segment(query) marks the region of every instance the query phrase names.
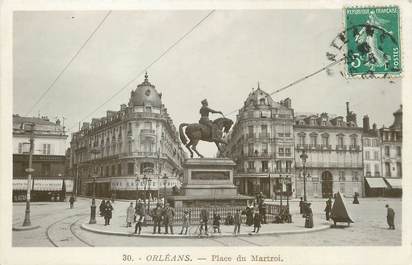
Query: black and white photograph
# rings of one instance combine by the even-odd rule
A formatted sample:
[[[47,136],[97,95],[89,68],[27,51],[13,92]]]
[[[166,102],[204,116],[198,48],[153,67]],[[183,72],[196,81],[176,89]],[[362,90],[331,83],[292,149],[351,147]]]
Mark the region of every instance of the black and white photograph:
[[[53,252],[52,248],[59,248],[52,259],[39,254],[32,264],[52,264],[64,256],[62,264],[85,264],[81,254],[73,255],[75,249],[94,259],[92,264],[230,264],[303,264],[305,248],[315,250],[321,263],[326,247],[333,247],[334,253],[351,246],[349,263],[365,259],[368,264],[407,264],[406,257],[411,255],[410,228],[410,195],[408,130],[407,118],[410,111],[410,84],[406,83],[410,34],[410,1],[337,4],[333,7],[300,5],[250,6],[169,6],[130,8],[99,7],[67,8],[67,0],[66,5],[48,8],[23,8],[19,5],[2,9],[9,20],[3,18],[2,35],[10,38],[3,48],[2,67],[7,80],[2,82],[2,115],[1,204],[7,218],[2,228],[8,235],[2,237],[2,251],[10,250],[3,264],[24,264],[24,258],[11,253]],[[383,263],[372,263],[387,250],[379,251],[373,258],[367,247],[390,247],[394,250]],[[111,248],[100,247],[116,247],[116,257],[103,258]],[[280,247],[292,248],[289,252],[280,252]],[[202,252],[201,247],[219,250]],[[315,259],[305,264],[317,264]]]

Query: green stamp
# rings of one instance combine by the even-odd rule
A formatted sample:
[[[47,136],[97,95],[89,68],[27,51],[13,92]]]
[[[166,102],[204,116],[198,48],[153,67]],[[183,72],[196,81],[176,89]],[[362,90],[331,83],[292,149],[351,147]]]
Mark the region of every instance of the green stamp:
[[[401,61],[400,30],[400,12],[399,7],[393,6],[389,7],[362,7],[346,8],[344,12],[345,16],[346,48],[346,62],[347,74],[351,77],[359,76],[364,77],[393,77],[400,76],[402,68]]]

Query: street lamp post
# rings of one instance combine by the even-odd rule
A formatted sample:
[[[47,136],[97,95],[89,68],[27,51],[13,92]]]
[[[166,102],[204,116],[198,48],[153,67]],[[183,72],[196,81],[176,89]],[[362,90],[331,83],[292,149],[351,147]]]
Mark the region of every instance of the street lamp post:
[[[136,173],[136,178],[135,182],[136,186],[136,206],[138,202],[138,190],[139,180],[140,180],[138,175]]]
[[[30,215],[30,211],[31,181],[31,173],[35,171],[32,167],[32,158],[34,147],[34,124],[30,124],[30,136],[29,140],[30,144],[29,155],[29,163],[28,167],[26,170],[27,174],[28,172],[27,187],[26,203],[25,216],[25,220],[24,218],[23,226],[31,226]]]
[[[152,181],[153,180],[149,178],[148,181],[148,195],[149,193],[148,197],[147,210],[148,214],[149,213],[150,209],[150,185]]]
[[[146,190],[147,188],[147,181],[148,179],[144,173],[143,179],[144,187],[144,207],[146,206],[147,194]]]
[[[95,188],[96,180],[96,176],[93,176],[93,190],[92,199],[91,212],[90,217],[89,224],[96,224],[96,212],[95,195]]]
[[[282,201],[283,195],[282,197],[283,193],[282,195],[283,191],[283,179],[281,174],[280,177],[280,204],[282,207],[283,203],[283,199]]]
[[[301,155],[300,156],[300,157],[302,161],[303,167],[303,171],[304,179],[303,177],[304,183],[304,199],[305,203],[307,201],[306,192],[306,161],[308,157],[308,156],[305,151],[306,150],[303,150]]]
[[[166,186],[168,177],[167,177],[165,173],[163,177],[162,176],[164,187],[164,205],[166,204],[167,200],[167,195]]]

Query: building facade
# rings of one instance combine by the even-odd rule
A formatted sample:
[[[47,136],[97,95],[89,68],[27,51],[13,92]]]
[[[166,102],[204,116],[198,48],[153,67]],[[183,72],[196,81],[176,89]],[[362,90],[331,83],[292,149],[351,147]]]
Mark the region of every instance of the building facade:
[[[362,177],[363,173],[362,156],[362,128],[357,125],[356,118],[356,114],[349,110],[349,103],[347,103],[347,111],[346,120],[343,116],[332,117],[328,113],[323,113],[319,115],[299,115],[295,116],[294,132],[295,148],[295,165],[296,175],[295,188],[297,197],[303,197],[304,193],[304,175],[306,172],[306,190],[307,198],[316,197],[328,198],[338,191],[347,196],[353,196],[355,192],[361,193],[362,189]],[[301,158],[303,150],[307,155],[306,163],[304,164]]]
[[[363,132],[362,136],[363,150],[363,175],[364,185],[363,196],[379,196],[384,195],[386,185],[382,177],[382,167],[381,160],[382,162],[381,149],[381,141],[379,131],[377,128],[376,124],[373,124],[372,128],[370,128],[370,122],[369,118],[366,114],[363,118]]]
[[[392,125],[388,128],[384,127],[379,130],[381,139],[382,168],[383,176],[388,183],[390,188],[400,190],[395,193],[400,193],[401,188],[402,170],[402,104],[397,111],[393,113],[394,117],[394,121]]]
[[[27,182],[27,175],[26,170],[29,166],[30,138],[33,138],[33,147],[32,164],[31,168],[33,168],[31,188],[33,191],[31,195],[31,200],[48,200],[59,197],[59,200],[65,192],[72,192],[72,183],[71,176],[65,175],[65,155],[67,135],[59,120],[52,122],[46,117],[39,118],[35,117],[23,117],[16,114],[13,117],[13,201],[19,201],[26,200]]]
[[[71,171],[76,176],[78,192],[84,195],[92,195],[94,189],[96,195],[106,197],[114,196],[124,198],[131,198],[150,196],[157,197],[164,187],[169,190],[180,186],[179,178],[182,174],[182,164],[184,160],[184,153],[178,139],[178,133],[161,99],[162,94],[157,92],[154,85],[150,83],[146,73],[144,82],[138,85],[136,89],[132,91],[128,105],[122,104],[119,111],[108,111],[105,117],[92,119],[91,123],[85,122],[79,131],[73,134],[70,145]]]
[[[273,100],[269,94],[260,89],[258,84],[258,88],[250,93],[236,117],[236,121],[227,139],[228,143],[225,150],[226,155],[232,158],[237,165],[234,175],[234,182],[241,194],[252,195],[262,191],[266,197],[273,198],[282,195],[284,196],[293,194],[294,166],[293,118],[293,110],[291,106],[291,99],[286,99],[278,103]]]

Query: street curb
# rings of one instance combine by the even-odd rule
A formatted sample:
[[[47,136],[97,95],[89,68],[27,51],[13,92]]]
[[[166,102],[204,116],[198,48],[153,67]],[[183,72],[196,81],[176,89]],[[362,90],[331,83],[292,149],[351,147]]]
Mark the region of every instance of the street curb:
[[[13,226],[12,229],[14,231],[24,231],[33,230],[41,227],[39,226],[41,225],[37,225],[35,226],[30,226],[26,227],[20,226],[22,227]]]
[[[105,231],[100,230],[89,227],[88,224],[82,224],[81,227],[84,230],[91,232],[100,234],[113,235],[125,236],[132,237],[136,237],[159,238],[172,238],[170,239],[177,238],[210,238],[233,237],[245,237],[258,236],[275,235],[290,234],[294,234],[309,233],[322,231],[330,228],[330,224],[323,224],[318,227],[310,229],[302,230],[291,230],[271,232],[262,232],[258,234],[247,233],[238,235],[237,236],[230,234],[212,234],[208,236],[190,235],[182,235],[176,234],[170,235],[160,234],[143,234],[139,235],[132,233],[121,232]]]

